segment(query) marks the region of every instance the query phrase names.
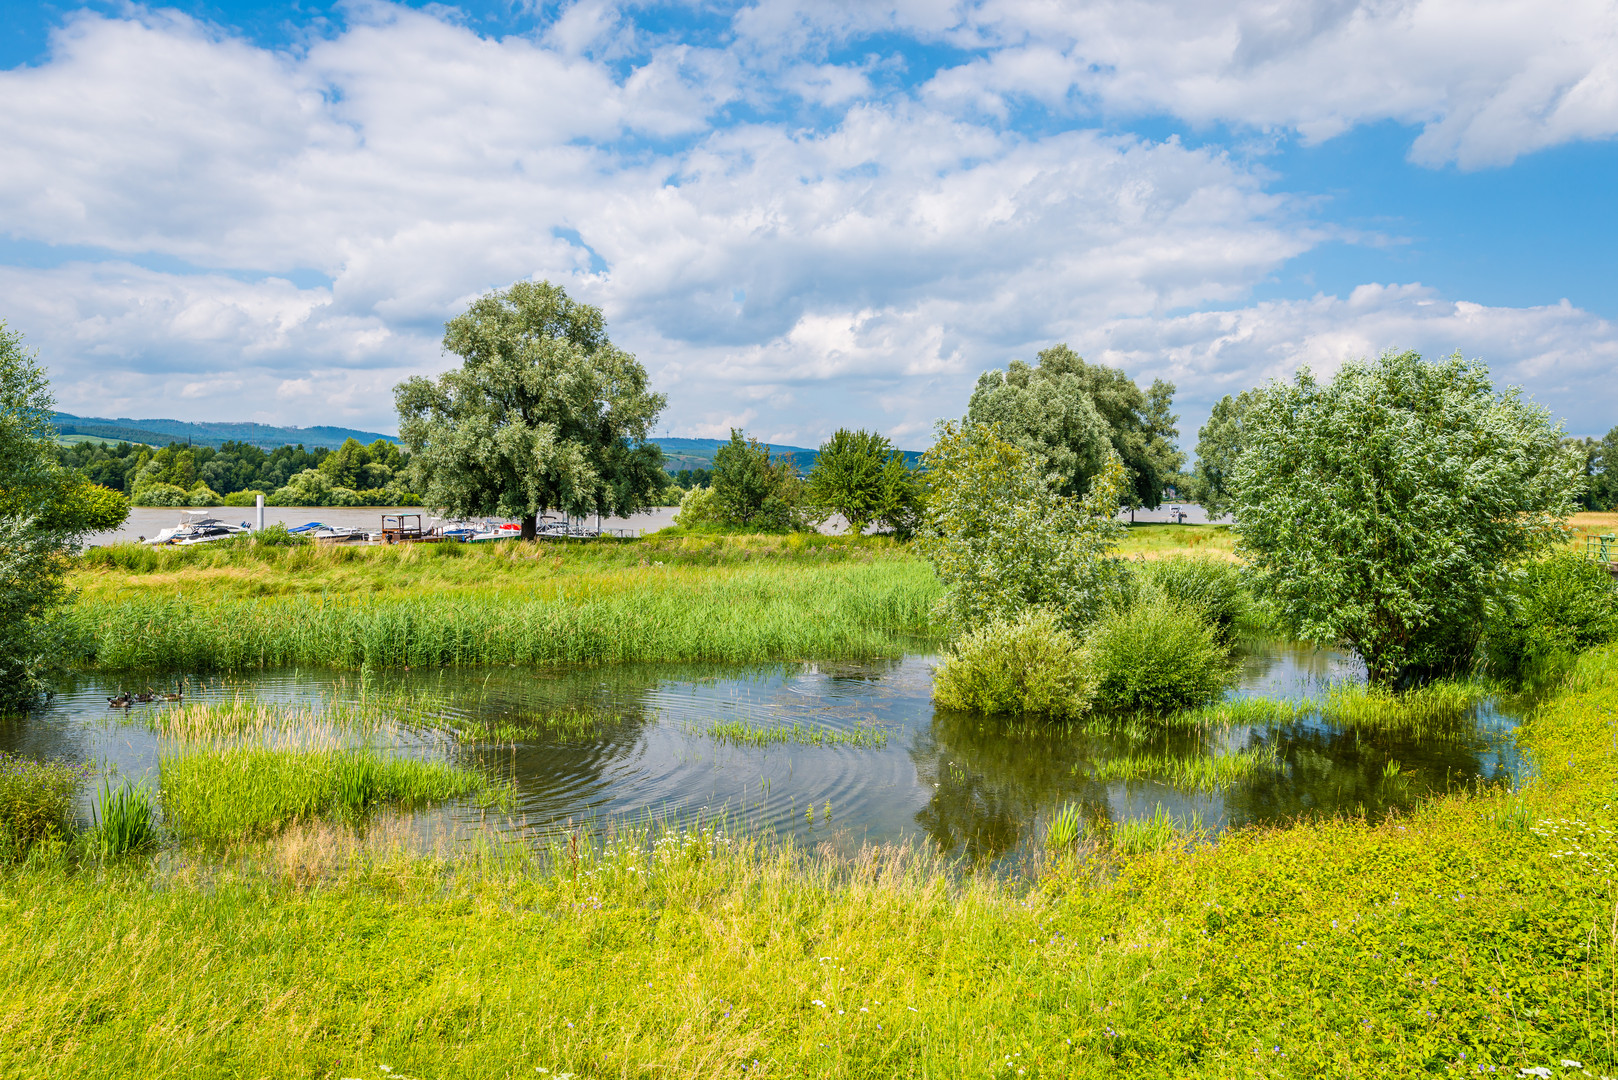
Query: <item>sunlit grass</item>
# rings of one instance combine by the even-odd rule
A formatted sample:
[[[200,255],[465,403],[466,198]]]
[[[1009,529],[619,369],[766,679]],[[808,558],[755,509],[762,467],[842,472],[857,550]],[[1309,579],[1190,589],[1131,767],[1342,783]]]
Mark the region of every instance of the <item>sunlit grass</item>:
[[[929,635],[938,582],[926,564],[880,560],[807,566],[793,564],[635,571],[570,576],[543,588],[503,589],[486,580],[481,590],[370,590],[327,596],[301,594],[241,600],[203,584],[193,589],[87,593],[73,610],[99,668],[121,670],[233,670],[298,665],[340,668],[650,661],[760,662],[784,659],[897,656],[919,635]]]
[[[220,745],[186,748],[160,758],[162,804],[168,824],[183,837],[222,840],[268,834],[297,822],[325,815],[353,815],[385,803],[406,809],[488,789],[490,783],[481,773],[444,762],[382,756],[370,751],[339,748],[307,749],[257,745]]]
[[[1401,731],[1413,734],[1438,732],[1468,721],[1476,704],[1498,690],[1482,682],[1441,680],[1406,692],[1398,693],[1361,683],[1340,684],[1331,688],[1321,707],[1322,716],[1329,722],[1350,727]]]
[[[522,743],[545,739],[570,741],[596,738],[626,721],[623,716],[605,711],[575,708],[561,708],[553,710],[493,717],[468,719],[458,722],[454,729],[458,739],[471,742]]]

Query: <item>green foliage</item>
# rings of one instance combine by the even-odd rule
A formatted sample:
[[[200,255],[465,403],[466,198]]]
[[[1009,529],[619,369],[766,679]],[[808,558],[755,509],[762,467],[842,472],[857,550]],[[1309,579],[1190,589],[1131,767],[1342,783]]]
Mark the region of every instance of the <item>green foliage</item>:
[[[156,846],[159,839],[150,792],[144,787],[137,788],[123,785],[115,791],[104,781],[100,806],[87,839],[90,849],[105,857],[132,853]]]
[[[65,842],[72,832],[74,800],[79,789],[88,777],[88,768],[60,762],[38,762],[0,752],[0,861],[12,861],[25,857],[31,848],[42,842]]]
[[[935,674],[933,696],[936,703],[946,708],[994,714],[1036,714],[1068,719],[1086,712],[1094,692],[1089,660],[1077,635],[1063,627],[1055,614],[1042,606],[1024,610],[1012,621],[994,620],[977,630],[966,633],[951,647]]]
[[[1049,490],[1030,454],[1001,438],[996,430],[979,423],[945,424],[923,460],[929,475],[928,530],[920,542],[921,552],[931,561],[947,592],[938,606],[941,619],[957,636],[996,621],[1013,622],[1026,607],[1048,606],[1067,628],[1080,630],[1099,614],[1120,586],[1118,565],[1104,556],[1124,532],[1114,513],[1126,477],[1119,457],[1110,454],[1082,502]]]
[[[1528,564],[1508,585],[1490,619],[1484,640],[1491,674],[1519,681],[1570,661],[1574,655],[1594,645],[1618,639],[1618,588],[1607,569],[1574,553],[1561,553]]]
[[[521,519],[523,538],[533,539],[537,515],[550,507],[575,515],[623,516],[648,507],[650,497],[666,485],[660,448],[646,440],[667,399],[648,390],[645,367],[609,342],[600,310],[569,299],[564,290],[547,282],[521,282],[481,297],[445,327],[444,348],[465,361],[436,382],[416,376],[395,388],[402,440],[412,453],[411,474],[427,503],[457,515],[495,514]]]
[[[1321,386],[1305,368],[1291,385],[1275,383],[1258,395],[1242,420],[1247,449],[1239,456],[1231,482],[1242,552],[1248,557],[1257,593],[1273,600],[1284,619],[1306,639],[1346,643],[1360,654],[1377,684],[1401,684],[1467,668],[1485,623],[1485,603],[1510,578],[1513,564],[1559,544],[1578,482],[1578,463],[1560,447],[1560,433],[1544,410],[1523,400],[1515,388],[1496,395],[1484,367],[1456,356],[1432,364],[1409,352],[1344,365],[1329,385]]]
[[[68,558],[88,533],[117,525],[128,513],[121,499],[57,464],[51,417],[53,402],[45,375],[33,356],[23,349],[21,337],[0,324],[0,712],[16,710],[36,702],[49,691],[50,682],[63,660],[61,629],[55,617],[70,595],[63,580]]]
[[[724,513],[712,488],[692,488],[685,493],[680,502],[680,509],[673,519],[676,526],[687,529],[699,529],[706,526],[722,526],[726,521]]]
[[[380,804],[418,806],[486,789],[488,782],[480,773],[442,762],[383,757],[370,752],[338,749],[301,750],[249,745],[188,749],[161,758],[162,798],[169,825],[182,835],[205,839],[224,840],[275,832],[293,823],[328,814],[347,815],[361,813]]]
[[[1107,613],[1096,625],[1087,642],[1096,684],[1095,699],[1097,707],[1120,712],[1146,711],[1156,713],[1201,706],[1218,696],[1229,684],[1232,674],[1228,650],[1216,629],[1197,612],[1151,589],[1143,589],[1135,602]]]
[[[1251,390],[1234,397],[1226,395],[1214,405],[1209,419],[1199,431],[1192,488],[1188,494],[1201,505],[1211,520],[1224,516],[1233,507],[1233,496],[1230,485],[1236,462],[1246,445],[1242,419],[1262,391]]]
[[[820,746],[849,746],[857,748],[880,748],[886,745],[888,734],[884,729],[868,726],[857,726],[853,728],[838,728],[827,725],[807,725],[794,721],[790,726],[779,724],[757,724],[741,720],[710,723],[706,733],[716,741],[749,748],[764,748],[781,745]]]
[[[770,447],[732,428],[730,442],[719,447],[715,454],[711,492],[720,517],[719,524],[741,526],[763,532],[781,532],[810,529],[816,523],[811,514],[803,482],[790,458],[783,456],[771,459]]]
[[[1035,367],[1015,360],[1005,372],[991,371],[981,376],[968,406],[967,423],[995,425],[1004,439],[1028,453],[1041,471],[1052,473],[1057,493],[1075,498],[1090,488],[1112,452],[1123,462],[1127,479],[1120,494],[1120,505],[1155,507],[1184,459],[1174,448],[1176,417],[1169,412],[1175,387],[1160,380],[1153,384],[1150,399],[1120,370],[1087,363],[1064,344],[1039,352]]]
[[[1251,605],[1246,585],[1237,566],[1221,559],[1173,556],[1131,564],[1139,582],[1148,590],[1166,597],[1186,610],[1193,612],[1210,625],[1227,640],[1239,625],[1247,620]]]
[[[901,537],[913,534],[921,518],[923,486],[904,458],[885,437],[872,432],[839,429],[819,449],[816,461],[807,478],[808,501],[828,512],[841,514],[849,524],[850,531],[860,533],[872,522],[894,529]]]

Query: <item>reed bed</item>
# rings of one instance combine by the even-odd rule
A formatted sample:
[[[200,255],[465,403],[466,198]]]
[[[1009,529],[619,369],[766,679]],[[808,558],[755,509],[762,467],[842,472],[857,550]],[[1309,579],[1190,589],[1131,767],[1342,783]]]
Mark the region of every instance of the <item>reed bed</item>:
[[[1147,754],[1135,754],[1110,758],[1093,763],[1088,769],[1089,778],[1099,782],[1151,780],[1190,790],[1205,791],[1222,791],[1235,784],[1262,774],[1280,772],[1285,766],[1273,744],[1223,754],[1187,757]],[[1074,774],[1083,771],[1084,766],[1074,765]]]
[[[1160,723],[1165,727],[1204,730],[1222,730],[1237,727],[1270,728],[1294,722],[1320,710],[1320,703],[1308,700],[1273,699],[1254,697],[1241,697],[1217,702],[1194,709],[1177,711],[1161,719]]]
[[[811,746],[850,746],[860,748],[881,748],[887,744],[888,732],[880,727],[862,726],[846,729],[803,724],[795,721],[792,725],[762,725],[739,720],[712,723],[705,733],[714,740],[741,747],[760,748],[788,744]]]
[[[1343,684],[1332,687],[1320,710],[1328,722],[1359,728],[1396,731],[1414,734],[1438,733],[1470,719],[1472,709],[1480,701],[1498,691],[1482,682],[1445,680],[1435,682],[1400,694],[1363,684]]]
[[[867,658],[899,655],[910,637],[931,632],[930,609],[937,592],[936,580],[900,563],[817,567],[782,567],[613,583],[595,582],[598,588],[557,591],[549,597],[498,591],[391,597],[370,593],[333,597],[300,595],[252,600],[204,599],[151,594],[80,600],[74,615],[93,649],[93,663],[105,670],[236,670],[301,664],[339,668],[649,661],[757,662],[801,658]]]
[[[160,758],[162,803],[168,824],[182,836],[210,840],[226,840],[270,834],[293,823],[325,815],[352,816],[384,804],[406,809],[487,790],[491,785],[482,773],[443,762],[387,757],[368,751],[337,748],[303,749],[271,746],[222,744],[173,752]]]

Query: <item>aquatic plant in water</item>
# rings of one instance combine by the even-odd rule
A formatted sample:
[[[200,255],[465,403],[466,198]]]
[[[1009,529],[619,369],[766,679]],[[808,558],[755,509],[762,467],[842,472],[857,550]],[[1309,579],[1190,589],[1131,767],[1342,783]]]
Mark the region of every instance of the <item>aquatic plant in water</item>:
[[[227,839],[272,832],[298,821],[326,814],[356,814],[382,804],[415,807],[488,789],[490,781],[477,771],[439,761],[384,757],[368,750],[308,749],[220,745],[178,751],[160,758],[163,806],[170,826],[183,835],[209,839]]]
[[[712,723],[706,731],[710,738],[738,746],[759,748],[787,744],[814,746],[846,745],[861,748],[879,748],[886,745],[889,733],[883,728],[864,725],[849,729],[841,729],[824,726],[805,725],[796,721],[791,725],[761,725],[739,720]]]

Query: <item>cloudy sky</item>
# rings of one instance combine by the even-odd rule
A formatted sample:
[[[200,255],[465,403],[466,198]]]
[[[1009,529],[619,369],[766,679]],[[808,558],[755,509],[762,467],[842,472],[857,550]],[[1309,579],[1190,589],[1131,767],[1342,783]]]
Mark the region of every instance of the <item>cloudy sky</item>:
[[[1310,364],[1318,371],[1391,347],[1478,357],[1587,434],[1618,425],[1618,0],[1561,0],[1552,19],[1541,4],[1492,0],[860,0],[638,3],[471,0],[467,3],[187,0],[174,6],[0,2],[0,316],[40,351],[67,412],[395,429],[390,388],[406,375],[442,371],[441,325],[483,290],[545,277],[605,310],[613,339],[639,356],[670,400],[661,433],[721,437],[732,424],[779,443],[813,445],[839,425],[877,427],[908,448],[926,445],[935,418],[960,414],[977,374],[1061,341],[1146,383],[1159,375],[1177,383],[1187,449],[1214,399]]]

